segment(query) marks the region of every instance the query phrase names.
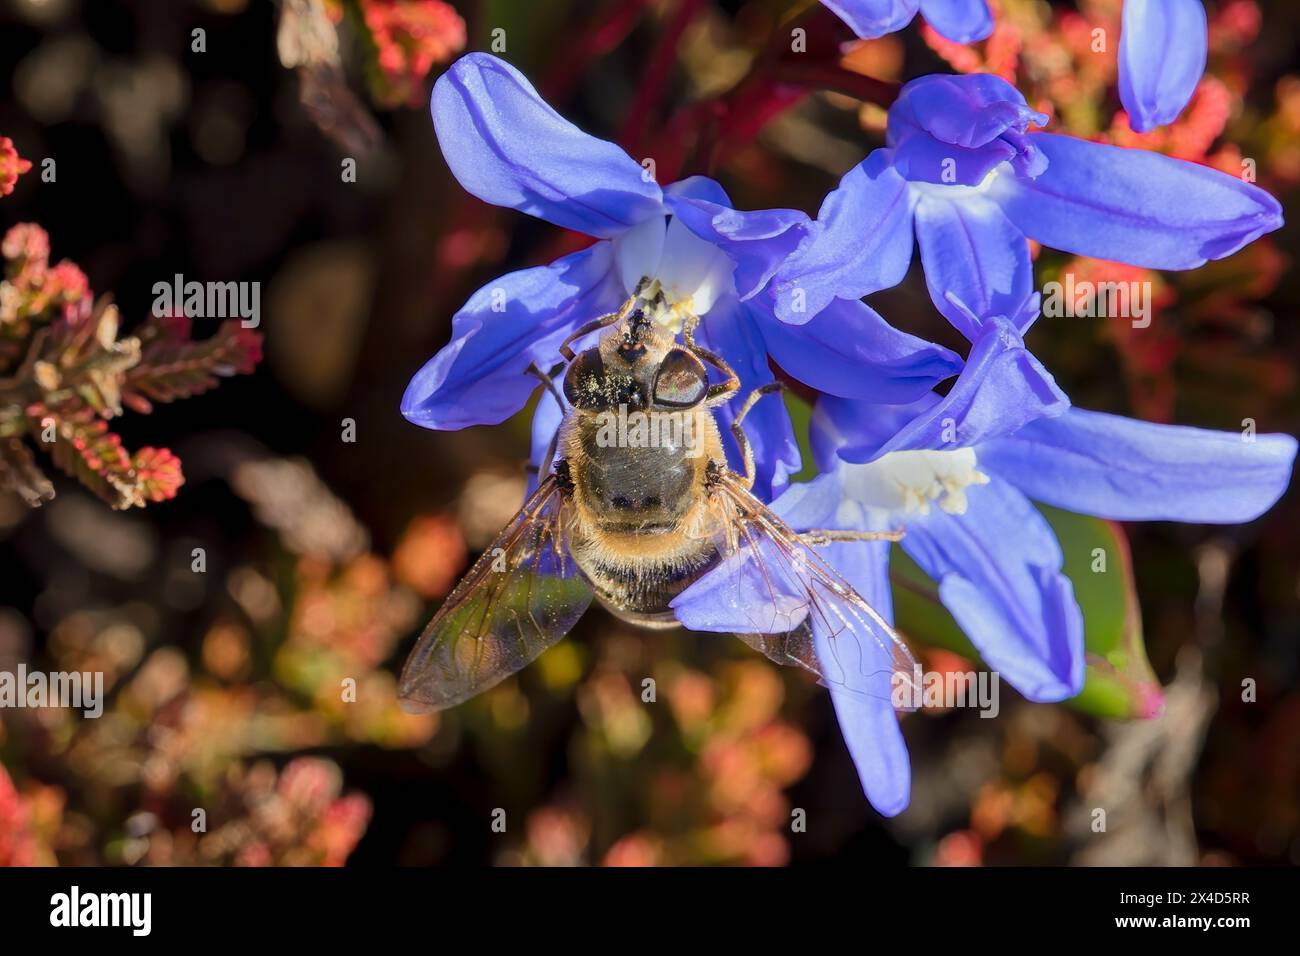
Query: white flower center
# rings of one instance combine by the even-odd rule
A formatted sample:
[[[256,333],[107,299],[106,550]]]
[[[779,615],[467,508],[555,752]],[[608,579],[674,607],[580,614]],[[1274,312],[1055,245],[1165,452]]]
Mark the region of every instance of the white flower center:
[[[931,501],[936,501],[942,510],[951,514],[964,514],[967,508],[966,487],[988,483],[989,477],[976,469],[976,453],[972,447],[948,451],[914,450],[891,452],[872,462],[844,465],[844,489],[847,497],[862,506],[904,515],[929,513]]]
[[[673,311],[667,318],[679,320],[687,312],[702,318],[723,295],[734,291],[733,264],[722,250],[697,236],[676,218],[654,217],[613,239],[616,268],[628,294],[635,293],[642,279],[658,280]]]

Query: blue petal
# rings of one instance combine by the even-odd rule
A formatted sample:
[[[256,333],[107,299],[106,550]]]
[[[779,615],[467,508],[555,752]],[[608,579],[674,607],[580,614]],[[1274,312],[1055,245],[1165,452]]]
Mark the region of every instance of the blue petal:
[[[823,4],[843,20],[861,39],[873,39],[902,29],[914,18],[921,0],[822,0]]]
[[[921,0],[920,11],[925,20],[943,37],[957,43],[971,43],[980,41],[988,37],[994,29],[993,17],[985,0]]]
[[[811,427],[813,444],[820,456],[832,448],[840,459],[851,462],[868,462],[895,450],[951,450],[976,446],[992,439],[1017,432],[1029,422],[1062,414],[1069,406],[1068,399],[1010,326],[999,319],[974,345],[965,367],[946,397],[908,409],[911,417],[901,423],[878,406],[827,397],[820,399]]]
[[[745,211],[733,209],[723,193],[721,201],[675,195],[671,186],[666,195],[668,207],[694,234],[722,249],[735,265],[734,282],[738,296],[743,300],[750,298],[766,286],[778,269],[806,236],[811,226],[807,215],[798,210],[776,209]]]
[[[788,565],[781,561],[775,545],[768,537],[757,538],[752,550],[738,550],[695,581],[671,601],[670,605],[678,621],[689,629],[702,632],[747,634],[784,633],[801,625],[808,616],[808,605],[789,573],[765,573],[765,568],[787,569]]]
[[[1038,153],[1026,131],[1030,124],[1044,125],[1048,117],[1029,108],[1022,94],[1002,78],[988,74],[950,75],[925,75],[906,84],[889,111],[888,143],[894,149],[893,166],[909,181],[948,186],[979,186],[994,169],[1008,162],[1017,174],[1033,177],[1045,170],[1048,161]]]
[[[718,353],[727,361],[740,379],[741,385],[734,398],[715,412],[727,456],[732,469],[742,471],[742,460],[731,430],[731,424],[744,401],[754,389],[775,380],[768,363],[763,340],[748,304],[738,302],[733,296],[714,305],[702,322],[697,336],[701,344]],[[789,476],[800,470],[800,455],[786,407],[780,395],[768,395],[761,398],[748,413],[743,425],[755,456],[756,476],[753,493],[763,501],[769,501],[786,486]]]
[[[1000,139],[982,147],[971,149],[943,142],[928,134],[920,133],[895,141],[893,147],[896,170],[909,181],[934,185],[976,187],[982,184],[995,169],[1020,157],[1020,151],[1008,141]]]
[[[489,203],[522,211],[564,227],[607,239],[663,211],[659,186],[620,147],[584,133],[549,107],[518,70],[501,60],[485,53],[471,53],[461,58],[435,84],[431,105],[437,137],[452,172],[467,191]]]
[[[1043,125],[1047,117],[1029,107],[1022,93],[1007,81],[993,74],[930,74],[907,82],[889,113],[890,135],[897,138],[914,128],[927,132],[942,142],[973,149],[992,143],[1009,132],[1022,132],[1031,124]]]
[[[1292,436],[1277,434],[1244,436],[1240,433],[1162,425],[1074,408],[1058,419],[1033,423],[1015,435],[988,444],[977,450],[981,466],[997,472],[1034,499],[1077,512],[1120,520],[1170,520],[1211,523],[1249,522],[1272,506],[1288,487],[1298,444]]]
[[[855,694],[831,684],[830,690],[838,722],[867,798],[879,813],[890,818],[905,810],[910,800],[910,758],[892,702],[874,696]],[[818,635],[818,650],[821,654],[824,637]]]
[[[770,296],[755,298],[750,302],[769,354],[784,371],[813,388],[837,396],[894,404],[913,401],[962,368],[961,358],[948,349],[896,329],[865,304],[855,300],[836,300],[806,324],[796,326],[782,322],[768,311],[773,304]]]
[[[1119,59],[1119,84],[1121,100],[1129,115],[1131,127],[1139,133],[1175,121],[1194,93],[1207,63],[1208,33],[1206,13],[1201,0],[1124,0]]]
[[[510,273],[476,291],[453,319],[451,341],[411,379],[401,403],[402,414],[415,424],[434,429],[454,430],[472,425],[499,423],[521,409],[539,382],[524,372],[532,361],[547,370],[559,359],[558,346],[575,326],[618,308],[625,296],[612,268],[613,258],[609,243],[603,242],[548,265]]]
[[[826,471],[810,481],[796,483],[789,486],[770,505],[772,511],[793,528],[799,530],[842,528],[836,521],[843,495],[839,472]]]
[[[924,415],[943,400],[941,396],[933,391],[913,402],[899,405],[880,405],[867,402],[846,400],[827,395],[819,397],[810,422],[809,437],[816,467],[823,472],[834,470],[844,454],[855,462],[874,460],[880,450],[913,420]]]
[[[966,488],[968,511],[956,516],[934,508],[929,515],[908,514],[902,546],[940,586],[940,597],[990,665],[1029,698],[1046,701],[1072,697],[1082,686],[1084,663],[1082,617],[1068,579],[1061,572],[1062,556],[1053,532],[1029,501],[1007,482],[997,481]],[[848,507],[840,480],[841,468],[836,467],[808,483],[791,486],[772,508],[794,526],[879,530],[893,518],[868,519],[867,514]],[[867,594],[870,584],[858,575],[853,554],[861,545],[835,545],[823,555],[880,611],[889,606],[877,590]]]
[[[1057,701],[1076,695],[1082,687],[1085,663],[1082,616],[1069,580],[1061,572],[1062,554],[1051,528],[1027,499],[1007,482],[995,479],[987,485],[967,487],[968,509],[963,515],[950,515],[936,508],[927,515],[909,517],[902,546],[939,585],[940,598],[989,665],[1030,700]]]
[[[695,175],[676,181],[663,189],[666,204],[671,206],[673,200],[698,200],[728,208],[733,206],[730,198],[721,184],[707,176]]]
[[[838,675],[827,683],[843,735],[869,801],[884,815],[893,816],[906,808],[910,794],[910,762],[890,696],[890,682],[883,676],[892,673],[893,661],[867,634],[833,636],[814,626],[814,644],[824,673]],[[694,630],[748,633],[782,611],[773,606],[773,588],[795,608],[806,607],[803,591],[778,572],[784,564],[774,561],[765,569],[753,560],[730,560],[712,571],[671,602],[678,620]],[[887,622],[893,618],[888,576],[888,542],[838,544],[818,551]],[[796,528],[831,527],[841,498],[835,474],[825,474],[809,483],[791,486],[772,508]]]
[[[906,181],[892,168],[890,150],[875,150],[867,159],[845,175],[837,189],[830,193],[823,203],[809,236],[778,271],[774,287],[777,318],[792,324],[806,323],[837,298],[852,299],[898,284],[906,273],[911,260],[913,243],[911,201]]]
[[[840,728],[869,801],[884,816],[894,816],[907,807],[910,799],[910,759],[893,703],[867,687],[856,691],[830,682],[829,688]],[[892,621],[892,602],[888,574],[889,542],[863,542],[851,544],[838,544],[822,549],[822,555],[886,621]],[[855,666],[858,673],[890,669],[892,662],[878,646],[863,642],[860,646],[877,659]],[[833,639],[816,629],[814,635],[819,660],[829,660],[836,651],[831,645]]]
[[[1046,171],[1035,180],[1001,174],[994,181],[988,193],[1025,234],[1049,247],[1081,255],[1159,269],[1190,269],[1231,254],[1263,234],[1279,228],[1283,222],[1280,204],[1264,190],[1211,168],[1147,151],[1094,143],[1055,134],[1039,133],[1030,136],[1050,162]]]
[[[1037,301],[1033,288],[1033,269],[1027,242],[1020,230],[1008,220],[997,204],[979,195],[949,200],[930,190],[915,206],[915,227],[929,292],[936,307],[970,341],[979,339],[981,327],[971,325],[971,314],[981,320],[998,316],[1010,318],[1023,333],[1037,315]],[[967,310],[954,308],[952,296],[960,300]]]
[[[531,428],[529,477],[525,499],[535,491],[542,477],[550,473],[554,455],[557,449],[553,443],[563,420],[564,412],[549,389],[543,389],[534,412]]]

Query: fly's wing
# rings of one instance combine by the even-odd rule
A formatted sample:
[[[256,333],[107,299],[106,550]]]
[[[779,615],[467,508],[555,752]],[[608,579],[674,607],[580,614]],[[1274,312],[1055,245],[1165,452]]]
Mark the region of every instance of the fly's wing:
[[[568,633],[588,607],[594,594],[570,556],[567,548],[568,514],[558,482],[553,475],[545,479],[513,519],[452,592],[422,634],[402,671],[398,694],[404,710],[417,713],[452,707],[491,687],[532,661]]]
[[[916,678],[915,660],[899,636],[871,605],[830,565],[790,527],[747,490],[737,476],[728,473],[715,493],[716,536],[723,561],[698,584],[715,604],[710,614],[746,643],[779,664],[800,667],[814,673],[824,683],[881,699],[911,701]]]

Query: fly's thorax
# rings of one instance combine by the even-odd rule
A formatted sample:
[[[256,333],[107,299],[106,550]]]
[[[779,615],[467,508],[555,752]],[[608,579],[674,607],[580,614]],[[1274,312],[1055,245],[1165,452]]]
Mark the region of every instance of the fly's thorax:
[[[613,409],[573,411],[559,442],[572,480],[574,505],[582,522],[607,534],[648,536],[669,533],[696,519],[705,504],[708,461],[723,458],[717,425],[711,412],[702,406],[686,409],[637,409],[623,405]]]

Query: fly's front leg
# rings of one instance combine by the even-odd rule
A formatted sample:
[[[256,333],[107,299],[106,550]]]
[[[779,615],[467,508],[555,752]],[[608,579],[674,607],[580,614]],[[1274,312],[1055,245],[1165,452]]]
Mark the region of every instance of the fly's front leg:
[[[863,531],[824,529],[811,529],[799,533],[799,537],[802,542],[813,547],[823,547],[834,543],[868,541],[883,541],[898,542],[904,537],[904,530],[884,531]]]
[[[726,361],[722,357],[698,344],[695,339],[695,332],[700,321],[698,316],[691,314],[684,319],[682,333],[687,350],[703,361],[720,371],[727,378],[724,382],[710,385],[706,393],[705,400],[706,407],[713,407],[723,402],[740,389],[740,380],[738,376]]]
[[[752,489],[756,476],[753,450],[743,428],[743,422],[752,408],[761,397],[774,392],[784,391],[785,385],[779,381],[773,381],[757,388],[749,394],[731,425],[731,429],[741,451],[744,470],[742,477],[747,489]]]
[[[600,317],[587,323],[576,330],[561,343],[558,350],[566,361],[572,362],[575,357],[575,353],[571,347],[572,343],[591,333],[595,332],[614,324],[624,319],[637,300],[633,297],[617,311]]]

